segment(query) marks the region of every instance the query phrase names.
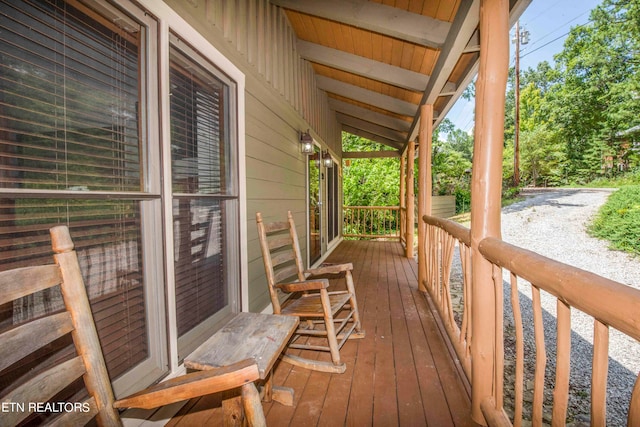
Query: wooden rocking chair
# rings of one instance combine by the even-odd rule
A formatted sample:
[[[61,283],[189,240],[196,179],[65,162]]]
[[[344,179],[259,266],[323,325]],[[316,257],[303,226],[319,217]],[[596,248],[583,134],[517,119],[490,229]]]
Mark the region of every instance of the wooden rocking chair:
[[[241,387],[242,402],[249,425],[262,426],[266,425],[259,394],[253,382],[261,377],[254,359],[244,360],[227,367],[191,373],[160,383],[123,399],[115,400],[99,341],[73,244],[66,225],[52,228],[51,233],[55,264],[15,269],[0,273],[0,306],[38,291],[60,285],[66,310],[49,315],[12,328],[0,334],[0,372],[57,339],[71,332],[78,356],[59,364],[10,389],[0,400],[4,408],[6,404],[15,410],[2,413],[0,425],[15,425],[29,417],[35,410],[33,403],[49,401],[59,392],[82,376],[89,395],[87,400],[78,404],[81,409],[65,412],[53,420],[53,425],[84,425],[95,417],[98,424],[104,426],[122,426],[118,408],[132,407],[149,409],[208,394]]]
[[[288,347],[295,349],[325,351],[331,354],[331,362],[309,359],[283,353],[282,360],[295,365],[322,372],[343,373],[347,367],[341,360],[339,351],[347,339],[364,338],[365,334],[361,327],[352,275],[352,263],[328,265],[313,269],[304,269],[296,230],[292,214],[288,211],[288,221],[264,224],[261,213],[257,212],[256,217],[259,237],[272,306],[275,314],[300,316],[300,325]],[[318,277],[337,274],[344,276],[346,283],[346,290],[328,292],[328,279]],[[314,337],[324,337],[329,342],[326,346],[313,343],[298,343],[301,336]],[[281,305],[277,289],[294,294],[285,303]],[[315,328],[322,324],[325,328]]]

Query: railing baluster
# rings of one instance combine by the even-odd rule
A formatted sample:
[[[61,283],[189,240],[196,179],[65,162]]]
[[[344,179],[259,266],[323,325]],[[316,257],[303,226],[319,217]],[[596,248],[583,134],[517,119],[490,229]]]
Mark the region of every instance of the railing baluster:
[[[571,310],[570,306],[557,299],[557,339],[556,366],[555,385],[553,395],[552,427],[564,426],[567,413],[569,386],[571,342]]]
[[[608,368],[609,329],[609,327],[596,319],[594,322],[594,340],[591,395],[592,402],[591,411],[591,426],[606,426],[606,392]]]
[[[449,318],[449,322],[454,329],[457,328],[454,317],[451,290],[450,278],[453,259],[453,254],[455,245],[454,238],[447,233],[443,233],[446,243],[446,258],[443,267],[443,282],[445,294],[446,307]]]
[[[343,206],[344,217],[343,232],[343,237],[352,237],[364,239],[369,238],[392,238],[403,242],[405,238],[399,229],[400,208],[396,206]]]
[[[470,357],[471,351],[470,347],[472,334],[471,333],[471,272],[470,268],[471,264],[471,255],[470,248],[462,242],[459,243],[463,278],[463,309],[461,326],[462,333],[460,337],[461,342],[466,342],[465,355],[464,359],[468,361]],[[470,363],[467,370],[465,370],[470,377]]]
[[[494,382],[495,386],[494,397],[497,409],[503,408],[503,401],[504,355],[504,341],[503,336],[504,314],[503,300],[504,296],[504,292],[502,280],[502,268],[493,265],[492,272],[495,294],[496,319],[495,320],[495,371]]]
[[[523,325],[522,316],[519,299],[518,284],[518,279],[516,275],[511,273],[510,277],[511,293],[511,302],[514,319],[514,323],[516,342],[515,349],[516,353],[514,393],[515,398],[514,403],[514,427],[520,427],[522,423],[523,407],[524,370],[524,348]]]
[[[435,240],[435,248],[433,264],[434,266],[434,270],[436,273],[436,281],[435,286],[438,305],[442,311],[442,297],[441,274],[440,265],[441,249],[441,237],[442,231],[436,228],[434,231],[436,236],[434,240]]]
[[[435,237],[435,229],[432,227],[428,227],[426,231],[426,235],[425,244],[427,244],[427,247],[424,252],[427,257],[427,268],[428,282],[426,286],[433,296],[434,300],[437,304],[436,293],[436,286],[435,288],[436,280],[436,274],[433,262],[435,251],[437,250],[436,246]]]
[[[442,319],[464,371],[469,378],[471,374],[471,273],[471,256],[469,231],[459,224],[433,217],[425,217],[426,225],[425,248],[423,257],[420,261],[426,265],[426,288]],[[462,288],[463,300],[462,309],[462,322],[460,328],[455,320],[451,295],[451,280],[450,275],[456,241],[460,242],[460,254],[463,271]],[[442,224],[448,224],[447,228]]]
[[[531,288],[532,292],[535,343],[536,347],[536,357],[534,381],[533,400],[532,425],[541,427],[543,418],[543,402],[544,382],[546,363],[546,352],[544,338],[543,320],[542,313],[540,290],[538,287],[532,284]]]
[[[629,413],[627,422],[627,426],[630,427],[640,425],[640,376],[636,380],[633,390],[629,406]]]

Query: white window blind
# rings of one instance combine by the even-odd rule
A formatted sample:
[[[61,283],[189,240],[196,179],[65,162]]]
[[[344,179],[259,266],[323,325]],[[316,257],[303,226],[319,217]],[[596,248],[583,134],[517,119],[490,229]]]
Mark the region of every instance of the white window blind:
[[[142,28],[125,19],[119,26],[77,2],[2,0],[0,9],[0,188],[5,189],[0,196],[0,269],[52,261],[48,229],[59,223],[69,224],[77,250],[111,379],[116,378],[149,356],[145,309],[141,212],[142,200],[136,195],[143,189],[140,106],[142,98],[140,60]],[[31,299],[0,307],[0,328],[7,328],[33,317],[62,308],[59,290],[49,290]],[[65,342],[57,342],[37,360],[28,360],[11,371],[0,373],[0,388],[41,365],[57,363],[69,353]],[[110,191],[110,197],[102,196],[99,191]]]

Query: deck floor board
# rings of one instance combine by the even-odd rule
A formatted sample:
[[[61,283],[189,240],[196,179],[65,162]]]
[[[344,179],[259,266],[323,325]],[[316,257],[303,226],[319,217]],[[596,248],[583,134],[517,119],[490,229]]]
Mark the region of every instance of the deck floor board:
[[[401,246],[394,242],[345,241],[340,244],[326,262],[352,262],[359,307],[366,339],[348,341],[341,350],[341,356],[348,366],[344,375],[314,372],[279,362],[274,371],[274,384],[291,387],[295,389],[294,407],[286,407],[276,403],[264,403],[267,424],[277,426],[358,426],[362,425],[387,426],[474,426],[470,416],[470,401],[467,388],[442,336],[437,322],[425,296],[417,288],[417,266],[414,261],[404,258]],[[191,402],[170,421],[169,426],[219,425],[221,417],[220,399],[209,396]],[[299,352],[302,356],[330,360],[328,354],[316,352]]]

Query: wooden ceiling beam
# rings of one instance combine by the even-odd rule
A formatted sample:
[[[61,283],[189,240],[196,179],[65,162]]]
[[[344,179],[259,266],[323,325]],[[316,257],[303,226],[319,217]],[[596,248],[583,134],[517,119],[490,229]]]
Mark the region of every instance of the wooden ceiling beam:
[[[394,117],[371,110],[333,98],[329,98],[329,104],[332,109],[338,113],[342,113],[350,116],[357,117],[370,122],[376,123],[382,126],[402,132],[408,132],[410,129],[410,122],[405,121],[398,118]]]
[[[399,149],[402,148],[403,144],[396,141],[391,140],[364,130],[353,127],[346,125],[342,125],[342,130],[349,133],[362,137],[381,144],[386,145],[395,149]]]
[[[395,158],[400,157],[399,151],[395,150],[386,150],[382,151],[371,151],[349,152],[342,152],[342,159],[351,159],[374,158]]]
[[[297,44],[297,51],[304,59],[327,66],[406,89],[418,92],[423,92],[427,86],[429,76],[409,70],[359,56],[339,50],[308,42],[298,39]]]
[[[421,45],[438,49],[442,47],[452,26],[449,22],[436,19],[382,4],[359,0],[270,0],[272,4],[291,10],[319,17],[375,32]]]
[[[406,116],[414,116],[417,105],[386,95],[333,79],[329,78],[325,76],[317,75],[316,79],[319,88],[327,92],[332,93],[364,103],[374,105],[382,109],[398,114]]]
[[[440,53],[426,89],[423,95],[420,105],[429,104],[434,104],[436,100],[444,88],[451,73],[478,26],[479,18],[480,0],[461,0],[460,4],[452,25],[451,30],[448,35]],[[415,113],[409,140],[415,139],[418,130],[419,118],[419,109]]]
[[[363,130],[397,142],[398,144],[402,144],[406,138],[406,133],[399,132],[359,118],[339,113],[337,113],[336,117],[339,123]]]

